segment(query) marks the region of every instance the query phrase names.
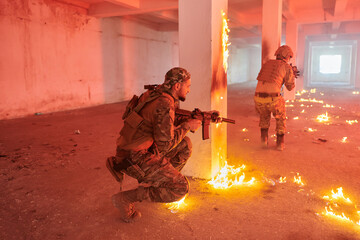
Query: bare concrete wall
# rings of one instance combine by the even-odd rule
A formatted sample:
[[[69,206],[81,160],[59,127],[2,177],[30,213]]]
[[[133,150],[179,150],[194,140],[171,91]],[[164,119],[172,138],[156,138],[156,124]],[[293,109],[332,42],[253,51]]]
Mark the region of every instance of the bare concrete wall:
[[[0,119],[19,117],[39,112],[45,113],[91,106],[125,100],[130,98],[134,92],[140,92],[144,83],[152,83],[162,81],[166,70],[178,64],[178,47],[177,33],[170,32],[166,33],[158,32],[135,22],[118,18],[106,19],[97,19],[86,15],[86,9],[56,2],[52,0],[1,0],[0,8]]]
[[[251,81],[256,81],[256,79],[261,67],[261,46],[256,47],[252,46],[246,47],[238,47],[230,45],[229,69],[228,72],[228,84],[230,84]]]

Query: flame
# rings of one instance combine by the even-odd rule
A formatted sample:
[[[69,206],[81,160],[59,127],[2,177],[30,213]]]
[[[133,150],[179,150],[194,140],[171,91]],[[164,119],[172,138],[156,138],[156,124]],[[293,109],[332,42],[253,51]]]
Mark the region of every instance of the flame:
[[[286,177],[280,177],[279,179],[279,183],[286,183]]]
[[[312,89],[311,88],[310,93],[316,93],[316,88]]]
[[[231,43],[229,41],[229,37],[228,32],[229,34],[230,30],[228,26],[228,21],[226,17],[226,15],[224,11],[221,11],[222,15],[223,26],[222,27],[222,39],[223,57],[223,66],[226,74],[228,66],[228,62],[229,52],[228,47]]]
[[[322,122],[328,122],[329,121],[329,117],[327,111],[326,114],[322,114],[317,116],[317,121]]]
[[[359,123],[358,122],[357,120],[346,120],[346,124],[347,123],[351,125],[355,123]]]
[[[242,131],[243,132],[248,132],[248,129],[247,128],[243,128]]]
[[[325,214],[323,211],[323,214],[328,215],[330,215],[334,217],[339,218],[339,219],[348,221],[353,222],[353,221],[342,212],[342,214],[340,215],[334,213],[332,208],[330,207],[332,206],[327,206],[329,207],[325,207]]]
[[[297,116],[292,119],[297,120],[300,118]]]
[[[248,182],[244,181],[245,177],[245,172],[241,172],[247,167],[243,164],[243,165],[237,168],[236,168],[227,164],[227,161],[225,161],[225,165],[219,172],[212,180],[207,183],[212,184],[214,188],[219,189],[226,189],[236,185],[250,185],[254,184],[255,180],[254,176]]]
[[[341,141],[342,143],[346,143],[347,141],[347,137],[343,137],[343,139]]]
[[[303,94],[308,92],[309,91],[302,89],[304,90],[298,91],[297,91],[295,95],[297,96],[301,96]]]
[[[318,131],[316,129],[308,128],[304,131],[311,132]]]
[[[345,198],[343,194],[343,189],[344,188],[340,187],[336,189],[338,190],[337,191],[336,194],[332,188],[331,193],[332,193],[331,197],[329,196],[323,196],[323,199],[329,200],[333,200],[333,199],[337,200],[340,199],[346,201],[344,202],[352,203],[352,202],[349,198]]]
[[[170,210],[173,212],[174,212],[178,211],[181,207],[186,206],[185,199],[187,196],[186,194],[181,200],[174,202],[169,203],[165,203],[165,206]]]
[[[346,212],[350,214],[351,215],[356,215],[356,214],[352,214],[353,212],[352,211],[356,212],[359,215],[359,211],[356,210],[356,205],[352,206],[352,201],[348,198],[344,196],[342,187],[337,188],[336,194],[333,189],[331,192],[331,196],[323,196],[323,200],[324,199],[329,201],[325,207],[325,212],[322,212],[323,215],[331,216],[336,218],[340,220],[344,220],[357,225],[360,225],[360,220],[357,221],[352,219],[348,216],[345,215],[344,211],[347,210]],[[339,203],[344,201],[346,205],[342,204]],[[336,213],[333,208],[334,206],[336,209]],[[343,208],[341,210],[341,207],[345,207]],[[360,216],[355,217],[357,218]]]
[[[290,105],[284,105],[287,107],[294,107],[294,105],[292,104],[288,104]]]
[[[306,185],[302,182],[301,177],[298,172],[296,177],[295,175],[294,178],[294,183],[295,183],[301,186],[302,186]]]
[[[322,106],[325,108],[334,108],[334,105],[331,105],[327,104]]]
[[[305,112],[305,109],[304,109],[300,112],[303,113]]]
[[[322,103],[323,104],[324,103],[323,100],[316,100],[315,98],[311,99],[312,98],[308,99],[301,98],[300,100],[299,98],[299,102],[309,102]]]

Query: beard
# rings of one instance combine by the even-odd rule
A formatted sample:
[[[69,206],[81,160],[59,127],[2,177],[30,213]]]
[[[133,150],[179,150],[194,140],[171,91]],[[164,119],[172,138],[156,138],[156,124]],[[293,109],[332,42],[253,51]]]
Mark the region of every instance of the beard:
[[[187,99],[186,98],[181,96],[179,96],[179,100],[183,102]]]

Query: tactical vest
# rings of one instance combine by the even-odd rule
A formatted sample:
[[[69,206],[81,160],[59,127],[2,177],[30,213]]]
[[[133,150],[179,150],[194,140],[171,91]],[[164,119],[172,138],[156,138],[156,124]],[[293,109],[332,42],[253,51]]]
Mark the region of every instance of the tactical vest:
[[[147,91],[138,98],[138,97],[134,95],[133,99],[129,102],[124,113],[123,117],[124,121],[124,125],[120,132],[120,136],[117,141],[118,147],[122,149],[127,150],[137,151],[147,149],[152,145],[154,141],[153,136],[153,128],[152,123],[142,117],[139,113],[148,103],[152,102],[162,96],[165,96],[171,98],[168,94],[158,91]]]
[[[283,84],[284,72],[286,75],[286,71],[281,71],[281,67],[282,69],[284,65],[287,65],[287,63],[281,60],[268,60],[262,67],[257,77],[257,80],[272,83],[276,83],[280,88]]]

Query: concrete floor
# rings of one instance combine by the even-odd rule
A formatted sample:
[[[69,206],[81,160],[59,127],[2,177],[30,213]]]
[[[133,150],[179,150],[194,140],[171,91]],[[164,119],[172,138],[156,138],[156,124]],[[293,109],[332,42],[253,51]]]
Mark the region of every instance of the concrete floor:
[[[254,90],[254,84],[236,84],[229,87],[228,117],[236,120],[236,125],[228,127],[228,160],[231,165],[238,166],[245,164],[246,179],[256,178],[256,185],[220,190],[213,189],[205,180],[190,178],[191,190],[184,207],[173,213],[162,204],[144,202],[137,205],[143,216],[138,223],[128,224],[121,222],[118,213],[111,204],[110,197],[118,190],[118,186],[104,165],[106,157],[114,154],[116,139],[122,123],[121,115],[126,103],[112,104],[92,108],[32,116],[24,118],[0,121],[0,239],[290,239],[360,239],[360,225],[322,215],[326,205],[332,205],[337,214],[343,212],[356,223],[360,218],[356,206],[360,201],[360,185],[358,178],[360,171],[360,123],[348,124],[346,120],[360,120],[360,95],[352,94],[352,90],[325,90],[317,89],[316,93],[306,93],[296,98],[324,100],[324,103],[302,102],[287,103],[288,121],[288,132],[285,139],[286,147],[283,153],[275,150],[275,141],[271,138],[269,149],[260,149],[258,121],[252,98]],[[321,198],[342,186],[344,195],[351,199],[353,203],[337,200],[337,208],[331,201]],[[326,113],[331,117],[329,125],[315,121],[317,115]],[[292,181],[298,173],[305,185],[300,186]],[[287,177],[287,183],[279,183],[279,177]],[[275,122],[273,118],[270,133],[274,134]],[[334,105],[334,108],[323,108],[325,104]],[[347,143],[341,143],[342,137],[347,137]],[[318,130],[309,133],[309,128]]]

